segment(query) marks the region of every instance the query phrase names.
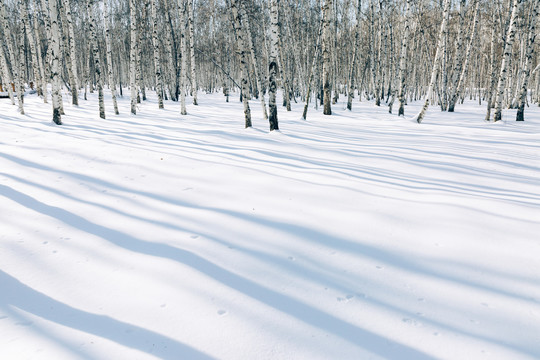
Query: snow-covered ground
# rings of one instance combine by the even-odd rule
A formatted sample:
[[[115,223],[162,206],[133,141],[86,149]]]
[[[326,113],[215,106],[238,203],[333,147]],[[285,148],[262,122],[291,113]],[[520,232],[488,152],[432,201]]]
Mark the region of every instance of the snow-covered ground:
[[[189,116],[179,116],[179,103],[166,102],[164,110],[158,110],[154,97],[139,107],[138,116],[129,116],[129,96],[119,100],[121,116],[113,116],[111,101],[107,101],[107,120],[99,119],[95,93],[76,110],[66,103],[62,127],[51,124],[51,108],[32,94],[25,99],[26,116],[20,116],[7,99],[0,100],[0,359],[461,359],[540,359],[540,108],[527,108],[525,123],[514,122],[515,111],[505,111],[503,123],[484,123],[485,107],[469,101],[453,114],[443,113],[431,106],[423,125],[387,113],[387,108],[355,100],[353,113],[345,111],[343,102],[334,106],[331,118],[310,109],[307,122],[300,120],[302,104],[294,104],[292,113],[279,108],[280,132],[269,133],[257,100],[251,101],[254,129],[243,129],[243,109],[236,96],[227,104],[221,94],[200,95],[200,106],[188,106]],[[405,109],[410,117],[419,109],[419,103]]]

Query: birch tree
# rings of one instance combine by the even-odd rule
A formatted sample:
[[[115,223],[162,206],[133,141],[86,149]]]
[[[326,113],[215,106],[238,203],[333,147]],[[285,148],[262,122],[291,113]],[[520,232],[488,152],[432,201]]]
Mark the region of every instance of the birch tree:
[[[428,108],[437,76],[442,54],[444,38],[444,33],[445,35],[448,19],[448,14],[450,6],[450,0],[445,0],[444,3],[441,26],[440,28],[435,56],[432,69],[430,82],[428,88],[425,101],[423,106],[419,114],[415,118],[418,123],[421,123],[423,119]]]
[[[520,7],[523,0],[514,0],[513,3],[509,27],[507,32],[503,55],[499,76],[496,95],[495,106],[494,122],[502,120],[502,113],[503,97],[508,76],[508,69],[513,45]]]
[[[323,77],[323,101],[324,103],[323,114],[328,115],[332,115],[331,104],[330,72],[331,68],[331,31],[330,27],[331,23],[331,13],[333,5],[333,0],[323,0],[324,4],[322,9],[323,19],[322,37]]]
[[[104,23],[106,50],[108,77],[109,86],[111,93],[113,104],[114,111],[117,116],[119,114],[116,91],[116,84],[114,80],[113,67],[112,53],[111,30],[111,23],[109,7],[108,2],[110,0],[103,0]]]
[[[269,115],[270,131],[279,130],[277,109],[276,100],[277,84],[278,64],[279,48],[278,50],[279,42],[278,4],[279,0],[270,0],[270,38],[269,67]]]

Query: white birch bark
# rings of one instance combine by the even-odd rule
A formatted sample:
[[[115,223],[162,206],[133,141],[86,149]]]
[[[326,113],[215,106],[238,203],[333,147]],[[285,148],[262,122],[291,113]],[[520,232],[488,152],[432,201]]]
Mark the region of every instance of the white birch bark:
[[[237,55],[239,56],[241,65],[241,83],[242,99],[244,107],[245,123],[245,128],[252,127],[251,118],[251,114],[249,104],[249,95],[248,78],[249,66],[247,58],[247,47],[244,38],[245,34],[242,28],[242,19],[238,7],[238,0],[230,0],[231,11],[232,13],[236,35],[237,43]]]
[[[468,71],[468,67],[475,38],[476,32],[478,27],[479,15],[479,8],[480,2],[476,0],[474,6],[475,6],[473,22],[470,38],[467,47],[463,63],[461,66],[461,71],[458,79],[456,84],[453,89],[448,108],[448,112],[454,112],[456,102],[461,92],[467,77]]]
[[[185,0],[178,0],[178,13],[180,26],[180,30],[179,37],[180,35],[181,59],[180,91],[181,115],[187,115],[185,93],[185,87],[187,75],[187,53],[186,35],[186,30],[185,11],[186,7]]]
[[[24,0],[21,4],[20,8],[21,10],[21,15],[25,30],[29,45],[32,64],[32,68],[34,79],[35,87],[38,94],[40,97],[42,94],[42,81],[41,76],[39,70],[39,60],[37,56],[35,39],[34,38],[34,34],[29,15],[27,5],[28,7],[28,0]]]
[[[323,70],[323,106],[324,104],[323,113],[325,115],[332,115],[331,104],[330,74],[331,66],[331,31],[330,27],[331,23],[331,15],[333,0],[324,0],[324,4],[322,9],[323,15],[322,44]]]
[[[12,87],[11,86],[12,80],[10,72],[8,67],[4,49],[4,48],[0,39],[0,63],[2,74],[2,78],[12,105],[15,105],[15,101]]]
[[[507,82],[509,63],[512,51],[518,17],[518,13],[523,0],[514,0],[513,3],[509,27],[507,32],[504,50],[496,93],[494,122],[502,120],[502,110],[504,93],[506,82]]]
[[[539,0],[532,4],[531,13],[529,28],[529,36],[527,42],[527,48],[525,58],[525,62],[523,70],[523,79],[518,100],[516,119],[516,121],[524,121],[524,109],[526,101],[529,81],[531,73],[532,60],[534,52],[535,39],[537,35],[536,30],[536,24],[538,16],[539,9]]]
[[[245,5],[242,1],[240,4],[241,14],[245,30],[246,39],[249,45],[250,55],[251,61],[256,79],[257,92],[259,93],[259,96],[263,113],[264,120],[267,121],[268,119],[268,115],[266,109],[265,99],[264,97],[262,83],[257,60],[256,57],[255,49],[250,26],[249,18],[245,10]]]
[[[77,60],[76,53],[77,55],[75,40],[75,35],[72,17],[71,0],[62,0],[63,7],[67,24],[68,39],[70,56],[70,64],[69,64],[72,75],[72,79],[73,83],[71,84],[72,88],[72,105],[78,105],[78,93],[79,85],[77,65]]]
[[[129,75],[130,83],[130,87],[131,113],[135,115],[136,114],[137,98],[137,86],[136,82],[137,64],[137,27],[136,4],[136,0],[129,0],[130,14],[130,77]]]
[[[269,68],[269,115],[270,131],[279,130],[277,108],[276,101],[278,68],[279,46],[279,34],[278,11],[278,0],[270,0],[270,39]]]
[[[158,98],[158,105],[159,109],[164,109],[163,98],[163,81],[161,64],[160,57],[160,52],[159,48],[160,46],[158,38],[158,27],[157,4],[157,0],[151,0],[152,27],[152,39],[154,60],[154,64],[156,83],[156,90]]]
[[[196,71],[196,67],[194,46],[195,42],[194,26],[193,25],[194,17],[193,0],[187,0],[187,9],[188,17],[187,15],[189,33],[190,51],[191,78],[191,90],[193,98],[193,105],[198,105],[197,95],[198,89],[197,90]]]
[[[105,110],[103,92],[103,88],[102,73],[100,56],[98,44],[97,39],[97,29],[96,22],[94,17],[93,10],[94,0],[87,0],[87,9],[89,21],[90,36],[90,40],[92,52],[94,60],[94,68],[96,79],[96,83],[98,91],[99,114],[102,119],[106,118],[105,114]]]
[[[6,6],[4,1],[0,1],[0,20],[2,25],[5,42],[7,46],[7,57],[11,65],[11,70],[17,91],[17,99],[18,109],[21,114],[24,114],[24,88],[22,84],[22,80],[20,78],[19,60],[14,48],[13,44],[11,40],[12,35],[10,29],[7,19],[7,15]]]
[[[62,125],[61,116],[61,105],[62,99],[61,94],[60,71],[60,41],[59,26],[58,22],[59,20],[57,4],[57,0],[49,0],[50,28],[51,38],[50,36],[49,42],[51,65],[52,91],[53,117],[53,122],[58,125]]]
[[[399,76],[400,80],[399,89],[399,103],[398,116],[404,116],[405,94],[406,81],[407,71],[407,61],[406,63],[409,37],[410,30],[410,26],[409,22],[411,17],[411,0],[406,0],[406,6],[404,23],[403,36],[401,48],[399,68]]]
[[[48,103],[48,98],[47,100],[48,94],[48,79],[45,72],[45,66],[43,62],[41,47],[40,40],[40,36],[38,26],[38,21],[34,16],[33,26],[33,30],[35,35],[36,45],[36,52],[38,63],[41,81],[41,94],[40,94],[43,98],[44,103]],[[28,0],[28,4],[31,2]]]
[[[360,45],[361,18],[361,0],[357,0],[356,22],[355,31],[355,36],[353,54],[350,71],[349,78],[348,92],[347,109],[351,111],[352,109],[352,101],[356,87],[355,86],[355,81],[357,69],[357,65],[358,53]]]
[[[438,42],[434,59],[430,82],[428,88],[425,101],[423,106],[419,114],[415,118],[418,123],[421,123],[424,117],[430,102],[430,98],[434,87],[437,76],[442,54],[443,43],[444,39],[444,34],[446,30],[449,10],[450,6],[450,0],[445,0],[444,3],[443,13],[441,25],[438,37]]]
[[[119,113],[117,101],[116,88],[116,84],[114,79],[113,68],[112,54],[111,33],[111,24],[109,7],[108,2],[110,0],[103,0],[104,24],[105,35],[106,49],[106,53],[108,69],[108,77],[109,87],[111,92],[114,110],[115,114],[118,115]]]

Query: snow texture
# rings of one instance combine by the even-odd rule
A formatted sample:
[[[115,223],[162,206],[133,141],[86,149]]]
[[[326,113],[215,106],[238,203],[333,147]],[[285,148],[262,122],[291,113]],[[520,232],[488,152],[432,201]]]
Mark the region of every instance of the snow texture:
[[[96,93],[76,109],[65,103],[64,126],[51,124],[52,110],[35,95],[26,96],[24,117],[5,99],[0,99],[0,359],[514,359],[540,359],[540,109],[527,108],[525,123],[515,123],[515,110],[505,110],[502,123],[484,123],[485,107],[468,101],[451,115],[431,106],[422,125],[388,114],[387,108],[356,100],[350,113],[338,102],[331,117],[310,108],[307,121],[300,120],[303,103],[294,104],[292,113],[279,108],[280,131],[268,132],[268,123],[262,120],[257,100],[251,100],[254,128],[244,129],[242,105],[235,97],[227,104],[221,94],[201,95],[198,106],[188,106],[188,116],[180,116],[180,104],[168,101],[160,111],[154,94],[131,116],[129,97],[119,98],[120,116],[114,116],[110,93],[106,93],[107,120],[99,119]],[[410,116],[420,109],[421,102],[406,107]]]

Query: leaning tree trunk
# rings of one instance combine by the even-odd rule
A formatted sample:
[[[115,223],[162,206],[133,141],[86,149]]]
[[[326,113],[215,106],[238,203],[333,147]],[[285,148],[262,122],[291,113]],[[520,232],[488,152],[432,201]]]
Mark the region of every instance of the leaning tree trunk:
[[[251,114],[249,104],[249,93],[248,80],[249,66],[246,55],[247,49],[244,39],[244,33],[241,25],[242,21],[238,8],[238,0],[231,0],[230,3],[236,35],[237,43],[237,55],[239,56],[241,64],[241,73],[242,99],[244,107],[245,121],[245,128],[252,127],[251,118]]]
[[[461,67],[461,72],[457,83],[454,88],[450,99],[448,108],[448,112],[454,112],[455,105],[464,85],[468,72],[468,66],[473,45],[479,20],[479,6],[480,2],[477,0],[475,0],[475,6],[473,22],[473,26],[468,45],[466,51],[465,58]]]
[[[416,122],[421,123],[424,117],[426,112],[429,105],[430,97],[434,87],[438,72],[439,64],[441,60],[442,51],[444,39],[444,35],[446,31],[448,16],[450,5],[450,0],[445,0],[444,4],[443,15],[440,29],[438,37],[438,42],[434,60],[433,65],[430,82],[428,88],[425,101],[423,106],[420,112],[416,117]]]
[[[507,81],[508,69],[515,35],[519,9],[523,0],[514,0],[512,10],[509,27],[507,32],[506,39],[499,77],[496,94],[495,107],[494,122],[502,120],[502,106],[505,87]]]
[[[101,66],[100,55],[98,46],[96,24],[95,19],[93,13],[93,8],[94,0],[87,0],[87,8],[89,21],[90,37],[91,47],[94,60],[94,68],[96,80],[96,84],[98,89],[98,94],[99,110],[100,118],[105,119],[105,110],[103,92],[103,87]]]
[[[405,92],[407,69],[407,65],[406,61],[407,57],[407,52],[409,37],[410,29],[409,20],[411,16],[411,0],[407,0],[406,5],[402,43],[400,56],[399,71],[400,84],[399,87],[399,99],[400,105],[398,111],[398,116],[404,115],[405,96]]]
[[[137,86],[136,82],[137,64],[137,27],[136,4],[136,0],[129,0],[130,14],[130,77],[131,101],[131,113],[135,115],[136,114],[137,96]]]
[[[525,58],[525,63],[523,71],[523,80],[519,97],[518,110],[517,109],[516,121],[524,121],[524,109],[526,101],[527,93],[527,89],[530,77],[531,72],[532,58],[534,53],[534,49],[536,34],[536,23],[538,16],[538,12],[539,2],[537,1],[532,5],[530,21],[529,28],[529,37],[527,43],[527,48]]]
[[[319,49],[322,35],[322,20],[319,28],[317,39],[314,51],[312,63],[310,71],[307,82],[306,100],[302,116],[303,119],[306,120],[312,89],[313,80],[317,67],[318,61],[317,63],[319,53]],[[315,99],[315,103],[317,106],[317,99]]]
[[[49,45],[51,57],[51,67],[52,89],[53,117],[53,122],[58,125],[62,125],[61,116],[61,105],[62,99],[61,94],[60,71],[60,37],[58,20],[59,22],[58,10],[56,0],[49,0],[50,28],[50,32],[51,36],[49,40]]]
[[[322,9],[323,13],[322,45],[323,65],[323,106],[324,104],[323,113],[325,115],[332,115],[331,104],[330,72],[331,66],[331,30],[330,32],[332,6],[333,0],[324,0],[324,4]]]
[[[114,111],[117,116],[119,114],[116,91],[116,84],[114,80],[113,70],[111,36],[110,31],[111,23],[108,2],[110,0],[103,0],[104,23],[105,35],[106,49],[106,53],[108,69],[108,75],[109,87],[111,92],[113,103]]]
[[[279,46],[279,34],[278,11],[278,0],[270,0],[270,39],[269,68],[269,115],[270,131],[279,130],[277,108],[276,103],[277,81],[278,68]]]

